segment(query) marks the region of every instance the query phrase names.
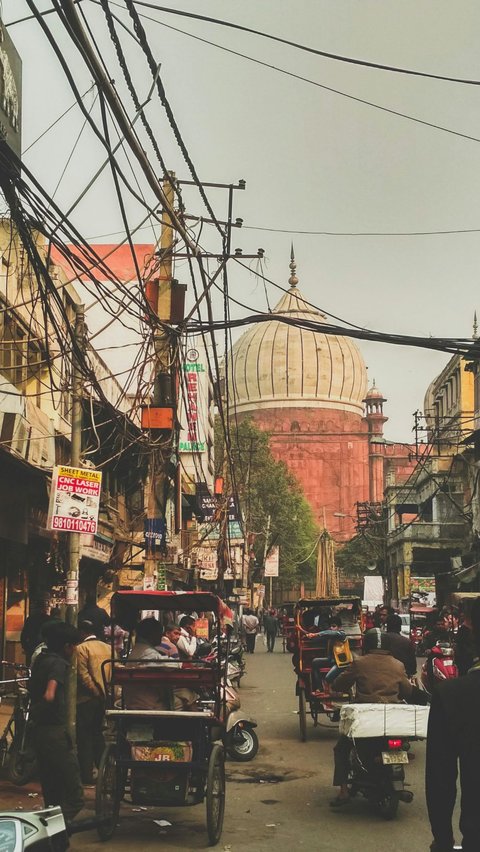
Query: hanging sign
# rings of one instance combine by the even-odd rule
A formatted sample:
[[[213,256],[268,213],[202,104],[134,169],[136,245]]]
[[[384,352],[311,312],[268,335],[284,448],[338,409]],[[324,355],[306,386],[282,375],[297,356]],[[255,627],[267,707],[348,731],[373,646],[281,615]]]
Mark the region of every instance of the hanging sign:
[[[212,581],[217,579],[218,575],[218,560],[217,551],[215,548],[203,547],[196,548],[197,562],[197,566],[200,571],[200,578],[205,580]]]
[[[53,472],[47,523],[47,529],[85,534],[95,534],[97,531],[100,502],[102,475],[100,471],[62,466],[55,466]]]
[[[181,426],[179,438],[179,453],[204,453],[207,448],[206,439],[208,418],[209,394],[207,369],[201,358],[200,353],[193,348],[188,350],[185,362],[181,364],[181,379],[180,397],[181,401],[179,414],[179,418]]]
[[[279,577],[279,547],[274,547],[267,556],[265,560],[265,566],[264,577]]]

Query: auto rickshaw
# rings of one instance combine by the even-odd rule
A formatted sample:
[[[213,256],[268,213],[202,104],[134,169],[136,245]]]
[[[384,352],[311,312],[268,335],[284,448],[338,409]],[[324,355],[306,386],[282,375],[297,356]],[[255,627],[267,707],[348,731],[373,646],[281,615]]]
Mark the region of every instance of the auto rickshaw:
[[[410,618],[410,640],[414,646],[416,655],[419,656],[424,656],[424,631],[428,623],[430,615],[435,612],[437,608],[418,605],[412,605],[409,610]]]
[[[312,661],[317,658],[323,658],[326,662],[319,670],[319,677],[324,678],[334,663],[341,669],[352,662],[354,652],[361,653],[362,636],[361,623],[361,600],[357,597],[340,596],[333,598],[311,599],[299,599],[295,609],[295,647],[293,655],[293,663],[297,674],[296,693],[299,703],[299,720],[301,741],[305,741],[307,737],[307,704],[315,727],[318,723],[318,716],[324,714],[334,722],[339,716],[339,706],[334,705],[328,695],[322,696],[315,695],[312,683]],[[346,634],[346,640],[342,642],[326,637],[311,638],[311,634],[328,628],[331,616],[340,616],[342,624],[341,630]]]
[[[225,803],[225,761],[226,665],[219,657],[211,662],[201,659],[184,662],[164,657],[160,660],[116,660],[112,641],[112,657],[103,664],[107,701],[106,718],[114,730],[113,740],[107,744],[99,766],[96,790],[96,815],[97,831],[101,840],[108,840],[113,836],[119,820],[121,804],[127,788],[132,805],[166,808],[206,803],[206,820],[209,845],[218,843],[222,831]],[[129,631],[134,631],[142,611],[165,615],[170,622],[176,613],[212,612],[216,618],[218,643],[221,637],[220,618],[222,603],[218,597],[206,592],[118,591],[111,597],[112,622]],[[137,709],[142,704],[133,699],[148,690],[162,697],[166,709]],[[198,696],[189,709],[178,709],[178,700],[183,691]]]

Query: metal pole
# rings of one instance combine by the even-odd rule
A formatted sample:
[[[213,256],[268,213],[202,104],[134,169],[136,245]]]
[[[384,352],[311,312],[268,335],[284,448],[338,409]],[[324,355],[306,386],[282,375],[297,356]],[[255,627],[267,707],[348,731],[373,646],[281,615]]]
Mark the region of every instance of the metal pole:
[[[265,566],[268,549],[268,543],[270,531],[271,521],[271,515],[269,514],[267,518],[267,524],[265,536],[265,542],[263,558],[263,567],[265,572]],[[272,579],[270,576],[270,604],[271,606],[272,588]],[[264,579],[265,582],[265,576]]]
[[[83,383],[80,359],[84,351],[85,329],[85,305],[78,304],[74,306],[75,314],[75,324],[74,333],[75,347],[72,358],[72,405],[71,428],[71,466],[79,468],[81,459],[82,427],[82,407]],[[66,583],[66,622],[71,625],[76,626],[78,613],[78,595],[80,552],[80,533],[73,532],[68,534],[68,550],[69,556]],[[71,666],[67,683],[67,723],[70,735],[75,743],[76,725],[76,709],[77,687],[76,660],[74,656]]]

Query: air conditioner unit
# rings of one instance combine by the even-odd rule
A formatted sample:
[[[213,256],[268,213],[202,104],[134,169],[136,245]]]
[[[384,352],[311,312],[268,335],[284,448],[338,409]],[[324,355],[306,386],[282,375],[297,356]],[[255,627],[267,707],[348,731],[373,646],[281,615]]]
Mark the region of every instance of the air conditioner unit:
[[[10,446],[11,451],[16,453],[26,460],[28,453],[31,429],[25,418],[18,414],[14,416],[13,431]]]

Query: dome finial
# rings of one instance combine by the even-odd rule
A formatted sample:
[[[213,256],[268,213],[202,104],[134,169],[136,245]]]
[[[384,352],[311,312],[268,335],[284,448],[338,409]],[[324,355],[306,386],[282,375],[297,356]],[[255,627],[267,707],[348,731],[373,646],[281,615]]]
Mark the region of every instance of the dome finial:
[[[295,289],[298,283],[298,279],[296,275],[296,264],[295,259],[293,241],[291,247],[291,261],[289,265],[291,272],[288,283],[289,283],[291,289]]]
[[[472,339],[475,339],[474,340],[478,339],[478,330],[477,313],[475,309],[474,313],[473,330]]]

